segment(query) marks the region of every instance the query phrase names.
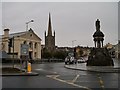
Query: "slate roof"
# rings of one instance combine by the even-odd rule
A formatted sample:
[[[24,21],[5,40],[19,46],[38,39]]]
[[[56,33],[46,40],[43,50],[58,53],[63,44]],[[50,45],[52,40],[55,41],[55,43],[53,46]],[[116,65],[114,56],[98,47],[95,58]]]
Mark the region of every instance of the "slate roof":
[[[9,35],[10,38],[14,36],[14,37],[24,35],[22,34],[26,34],[26,32],[20,32],[16,33],[13,33]]]

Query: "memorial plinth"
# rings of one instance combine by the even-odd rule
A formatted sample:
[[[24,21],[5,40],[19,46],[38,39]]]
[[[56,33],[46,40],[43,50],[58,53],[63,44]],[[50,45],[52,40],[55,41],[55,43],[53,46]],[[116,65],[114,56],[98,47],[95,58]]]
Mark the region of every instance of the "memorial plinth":
[[[88,66],[114,66],[114,63],[110,55],[109,54],[108,50],[105,48],[93,48],[91,51],[91,52],[88,58],[87,65]]]

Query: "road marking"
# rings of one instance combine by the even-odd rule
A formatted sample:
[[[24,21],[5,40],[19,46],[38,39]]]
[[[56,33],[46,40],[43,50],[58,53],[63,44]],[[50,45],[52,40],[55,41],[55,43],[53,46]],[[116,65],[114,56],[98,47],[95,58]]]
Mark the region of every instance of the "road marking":
[[[48,75],[45,77],[51,78],[58,81],[69,84],[70,85],[80,88],[83,88],[87,90],[92,90],[90,88],[83,86],[78,85],[73,83],[74,82],[70,82],[57,78],[58,77],[61,75]],[[77,75],[76,77],[78,77]]]
[[[61,75],[46,75],[46,77],[52,78],[56,78],[60,76]]]
[[[44,70],[42,69],[34,69],[37,70]]]
[[[103,82],[100,78],[100,84],[103,85]]]
[[[104,87],[104,83],[100,75],[101,74],[97,74],[98,78],[99,78],[99,82],[102,89],[104,90],[105,86]]]
[[[80,75],[77,75],[72,81],[73,83],[77,80]]]
[[[101,79],[100,75],[98,78]]]
[[[103,88],[104,88],[104,85],[100,86]]]

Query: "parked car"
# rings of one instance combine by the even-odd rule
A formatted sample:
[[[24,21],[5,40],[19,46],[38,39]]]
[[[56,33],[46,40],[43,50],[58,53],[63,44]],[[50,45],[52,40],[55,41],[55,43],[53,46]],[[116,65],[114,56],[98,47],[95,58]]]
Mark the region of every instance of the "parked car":
[[[81,58],[76,61],[79,63],[85,63],[87,61],[81,57]]]
[[[69,64],[70,60],[71,59],[67,56],[65,59],[65,64]]]
[[[72,56],[71,57],[67,56],[65,59],[65,64],[76,64],[77,63],[76,59]]]

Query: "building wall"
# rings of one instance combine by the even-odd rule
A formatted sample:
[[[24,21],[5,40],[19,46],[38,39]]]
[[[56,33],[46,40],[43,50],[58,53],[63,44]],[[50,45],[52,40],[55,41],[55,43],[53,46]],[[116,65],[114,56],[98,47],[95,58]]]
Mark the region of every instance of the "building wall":
[[[20,36],[14,37],[14,53],[17,53],[19,55],[16,57],[20,58],[21,54],[21,44],[22,44],[26,41],[27,44],[30,44],[30,41],[32,43],[32,47],[28,49],[30,50],[29,51],[33,52],[32,53],[32,59],[39,60],[37,59],[41,59],[41,42],[40,38],[39,38],[32,32],[30,32],[26,34]],[[3,50],[7,52],[8,54],[8,38],[3,38],[2,41],[3,44],[5,45]],[[11,48],[11,53],[13,53],[13,48]],[[36,43],[36,48],[35,46]]]
[[[25,39],[25,35],[23,35],[21,39],[23,44],[25,40],[29,46],[31,42],[32,44],[30,49],[29,47],[29,52],[32,52],[32,58],[35,59],[41,59],[41,40],[40,40],[33,34],[32,33],[33,32],[28,33]],[[30,35],[32,34],[32,36]],[[36,43],[36,47],[35,45]]]

